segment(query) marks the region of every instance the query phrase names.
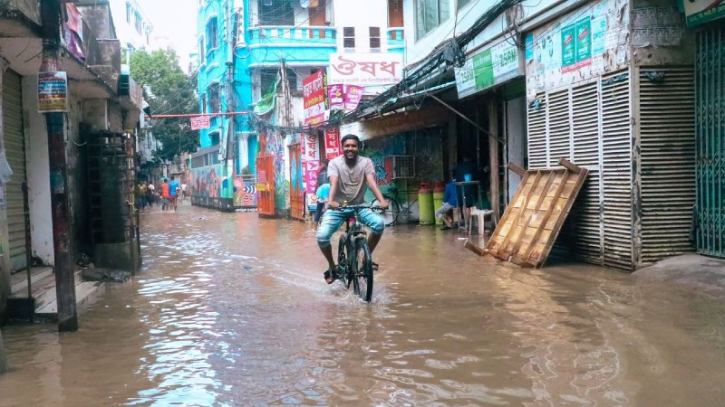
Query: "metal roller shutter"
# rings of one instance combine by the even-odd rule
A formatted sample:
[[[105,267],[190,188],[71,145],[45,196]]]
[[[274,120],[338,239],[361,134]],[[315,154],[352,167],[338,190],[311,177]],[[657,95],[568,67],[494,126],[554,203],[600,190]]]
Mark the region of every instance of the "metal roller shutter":
[[[652,263],[669,256],[677,255],[693,249],[689,239],[695,195],[695,105],[694,72],[691,67],[639,68],[641,179],[641,249],[640,266]]]
[[[549,137],[549,142],[548,167],[556,167],[560,158],[565,158],[570,159],[570,140],[571,136],[570,117],[570,106],[569,89],[561,91],[553,92],[548,95],[549,104],[548,109]]]
[[[600,172],[601,148],[601,118],[599,113],[600,103],[600,82],[596,81],[581,85],[573,88],[571,93],[573,149],[572,159],[576,164],[588,168],[590,172],[579,196],[576,208],[572,213],[575,217],[575,222],[577,230],[576,249],[577,256],[589,262],[600,264],[602,260],[603,234],[603,228],[601,212],[602,204],[602,189]]]
[[[547,116],[546,94],[541,94],[536,97],[540,102],[536,104],[530,104],[528,108],[528,158],[529,168],[534,169],[547,168],[547,126],[546,122]]]
[[[603,264],[610,266],[631,270],[633,265],[632,254],[632,192],[631,147],[632,137],[630,119],[630,97],[629,76],[625,70],[602,77],[601,89],[602,107],[602,145],[603,221],[604,231]]]
[[[25,150],[22,113],[22,99],[21,76],[9,69],[3,73],[3,116],[4,140],[7,158],[13,172],[11,179],[5,186],[9,240],[9,251],[11,267],[13,271],[21,270],[27,266],[26,253],[26,236],[28,232],[26,228],[24,210],[24,195],[22,191],[22,185],[26,180],[26,171]]]

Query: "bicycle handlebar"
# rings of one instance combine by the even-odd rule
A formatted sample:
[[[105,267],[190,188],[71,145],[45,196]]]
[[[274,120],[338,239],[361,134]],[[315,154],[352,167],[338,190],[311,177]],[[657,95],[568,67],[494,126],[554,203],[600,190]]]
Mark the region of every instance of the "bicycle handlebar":
[[[348,205],[342,206],[342,205],[337,208],[330,208],[328,209],[336,210],[341,211],[339,210],[350,209],[358,210],[361,209],[370,209],[374,211],[384,211],[384,209],[378,206],[365,204],[361,204],[359,205]]]

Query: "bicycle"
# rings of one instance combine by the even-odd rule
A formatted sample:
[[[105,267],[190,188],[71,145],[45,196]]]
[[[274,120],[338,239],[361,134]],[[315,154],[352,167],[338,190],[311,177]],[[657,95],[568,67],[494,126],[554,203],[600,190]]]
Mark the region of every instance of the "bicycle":
[[[398,217],[402,214],[405,220],[410,219],[413,206],[418,202],[416,201],[411,201],[406,204],[401,205],[397,199],[399,188],[392,183],[387,189],[383,196],[389,204],[387,209],[383,210],[382,214],[385,221],[385,227],[397,225]],[[372,201],[373,206],[377,202],[377,198]]]
[[[350,222],[351,217],[345,219],[346,230],[340,237],[338,243],[338,262],[337,271],[338,275],[346,289],[353,285],[355,295],[358,295],[364,301],[369,303],[372,299],[373,287],[373,264],[371,255],[367,240],[367,232],[363,230],[359,218],[359,210],[366,209],[382,212],[384,210],[378,206],[368,205],[352,205],[348,206],[342,206],[333,210],[355,209],[352,219],[355,221],[351,227]]]

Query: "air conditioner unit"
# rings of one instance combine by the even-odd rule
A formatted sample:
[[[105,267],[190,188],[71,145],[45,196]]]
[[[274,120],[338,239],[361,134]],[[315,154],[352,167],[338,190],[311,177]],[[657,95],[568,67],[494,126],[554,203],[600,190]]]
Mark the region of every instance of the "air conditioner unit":
[[[415,157],[411,155],[394,155],[387,157],[386,162],[387,160],[389,164],[385,166],[391,169],[391,179],[411,179],[415,177]]]

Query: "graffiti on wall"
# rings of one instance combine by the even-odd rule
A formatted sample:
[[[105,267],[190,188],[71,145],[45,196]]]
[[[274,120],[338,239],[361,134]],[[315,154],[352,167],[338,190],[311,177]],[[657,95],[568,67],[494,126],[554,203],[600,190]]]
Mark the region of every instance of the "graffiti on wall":
[[[278,209],[284,209],[288,207],[290,186],[285,173],[285,147],[284,138],[281,134],[271,132],[266,135],[266,145],[265,150],[266,154],[272,155],[274,159],[275,201],[275,207]]]
[[[235,207],[257,207],[256,179],[250,178],[235,177],[234,182],[233,199],[234,197],[233,203]]]
[[[386,137],[365,141],[365,154],[372,160],[375,167],[377,181],[380,186],[386,186],[390,184],[392,180],[392,169],[389,160],[385,159],[392,155],[403,155],[405,151],[405,134],[393,135],[395,136]]]
[[[189,183],[192,189],[193,196],[208,198],[230,198],[228,183],[228,177],[222,176],[223,172],[222,164],[215,165],[192,169],[191,172],[191,179]]]

